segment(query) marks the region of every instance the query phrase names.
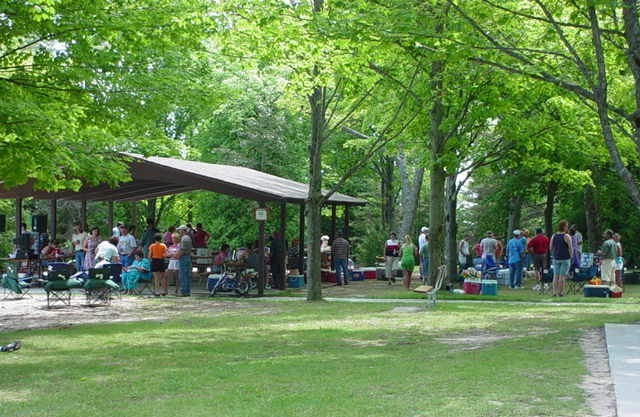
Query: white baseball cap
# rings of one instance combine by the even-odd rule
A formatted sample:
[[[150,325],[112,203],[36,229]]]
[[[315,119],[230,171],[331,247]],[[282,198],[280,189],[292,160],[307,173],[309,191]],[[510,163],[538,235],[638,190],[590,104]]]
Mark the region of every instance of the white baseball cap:
[[[519,229],[515,229],[513,232],[513,235],[518,236],[522,233],[521,232]]]
[[[421,232],[428,232],[429,230],[429,228],[425,226],[424,226],[421,228]]]

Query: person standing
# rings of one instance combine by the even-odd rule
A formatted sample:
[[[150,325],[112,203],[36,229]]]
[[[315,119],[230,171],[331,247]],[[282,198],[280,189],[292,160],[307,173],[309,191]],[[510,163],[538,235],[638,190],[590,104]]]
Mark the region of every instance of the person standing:
[[[89,269],[93,268],[95,264],[96,250],[97,247],[100,242],[100,235],[98,227],[93,227],[90,232],[84,244],[84,250],[85,254],[84,259],[84,270],[88,271]]]
[[[84,270],[85,248],[85,244],[87,237],[87,233],[83,229],[83,225],[79,222],[74,222],[74,229],[71,238],[72,243],[74,250],[74,255],[76,270],[79,272]]]
[[[150,269],[153,275],[154,295],[159,295],[166,296],[168,293],[168,285],[167,278],[165,273],[166,269],[165,259],[167,255],[167,248],[165,244],[161,242],[163,237],[159,234],[156,234],[153,239],[155,242],[148,246],[148,250],[150,261]]]
[[[495,253],[498,247],[498,241],[494,237],[494,232],[488,231],[485,238],[482,239],[480,243],[482,249],[483,269],[484,273],[487,270],[496,266]]]
[[[195,231],[193,235],[193,242],[194,248],[207,248],[207,243],[211,236],[208,232],[203,229],[203,225],[201,223],[197,223]]]
[[[163,244],[164,242],[167,247],[169,247],[173,244],[173,240],[172,236],[176,233],[176,227],[172,225],[167,228],[167,230],[163,236]]]
[[[615,259],[614,265],[615,269],[615,285],[622,288],[623,282],[624,260],[623,255],[623,251],[621,243],[621,235],[618,233],[614,233],[613,238],[616,243],[617,255]]]
[[[470,263],[470,242],[469,244],[470,236],[467,234],[465,234],[463,239],[458,243],[458,258],[460,270],[462,270],[468,267]]]
[[[570,228],[570,232],[574,232],[569,234],[573,234],[571,235],[575,237],[575,244],[577,248],[578,254],[578,259],[580,260],[581,258],[583,242],[583,237],[581,233],[578,229],[577,225],[573,224]]]
[[[112,236],[115,237],[119,238],[121,235],[121,229],[124,225],[123,223],[119,222],[117,222],[116,226],[112,228]]]
[[[522,288],[522,274],[523,270],[522,263],[524,258],[525,246],[525,239],[521,235],[521,231],[517,229],[513,231],[513,237],[508,241],[506,249],[506,256],[509,267],[510,284],[510,288]]]
[[[167,248],[167,256],[169,259],[168,265],[165,274],[167,281],[171,278],[171,280],[175,285],[175,293],[177,296],[180,288],[179,281],[179,257],[177,256],[179,251],[179,247],[181,236],[177,233],[172,233],[172,241],[171,245]],[[175,230],[175,226],[173,229]]]
[[[394,273],[399,257],[400,246],[396,233],[392,232],[388,240],[386,240],[384,248],[385,262],[385,277],[388,281],[388,285],[395,281]]]
[[[565,219],[558,222],[557,231],[551,238],[550,246],[550,250],[553,260],[554,275],[552,284],[553,296],[564,296],[564,291],[565,281],[568,274],[573,254],[573,250],[571,237],[568,233],[568,223]]]
[[[544,272],[547,268],[547,257],[549,249],[549,238],[543,234],[542,228],[536,228],[536,235],[528,242],[527,247],[528,252],[532,255],[534,268],[536,272],[537,278],[540,285],[546,285],[542,283],[542,279]]]
[[[601,268],[601,278],[603,285],[611,286],[615,281],[615,268],[614,264],[618,251],[617,244],[613,238],[614,233],[610,228],[604,231],[603,237],[605,240],[600,249],[600,253],[602,257]]]
[[[420,259],[420,279],[424,282],[428,275],[429,259],[428,253],[429,239],[429,231],[428,227],[424,226],[421,228],[421,232],[418,238],[418,252]]]
[[[149,247],[155,240],[155,235],[160,231],[155,227],[155,223],[154,219],[149,218],[146,223],[146,227],[142,234],[140,238],[140,242],[139,243],[142,248],[143,253],[143,257],[150,257],[148,251]]]
[[[343,233],[340,232],[334,240],[332,244],[332,258],[335,270],[336,278],[336,282],[338,286],[343,285],[348,285],[349,279],[348,262],[350,245],[348,241],[344,238]]]
[[[186,225],[180,225],[177,229],[180,235],[180,243],[178,251],[176,255],[179,260],[180,296],[185,297],[190,296],[191,270],[192,266],[191,257],[193,246],[191,238],[188,233],[188,229]]]
[[[123,266],[129,266],[133,262],[132,253],[137,246],[135,238],[129,233],[129,229],[124,224],[121,228],[120,236],[118,240],[118,244],[117,246],[121,262]]]
[[[419,253],[417,247],[412,243],[412,239],[409,235],[405,235],[403,244],[400,249],[400,262],[401,268],[403,272],[403,281],[404,287],[408,290],[410,290],[413,271],[415,267],[415,261]],[[427,246],[425,245],[423,249]]]

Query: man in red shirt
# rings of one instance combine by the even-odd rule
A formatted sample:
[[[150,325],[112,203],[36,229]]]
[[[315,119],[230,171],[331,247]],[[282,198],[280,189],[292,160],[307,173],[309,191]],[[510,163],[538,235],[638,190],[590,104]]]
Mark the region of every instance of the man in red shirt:
[[[207,248],[207,243],[210,237],[210,234],[204,230],[202,224],[198,223],[196,227],[195,231],[193,235],[193,248]]]
[[[543,272],[547,267],[547,254],[549,250],[549,238],[543,234],[543,230],[541,228],[537,228],[535,237],[530,240],[527,246],[527,250],[532,254],[534,267],[537,272],[539,281],[541,280]]]

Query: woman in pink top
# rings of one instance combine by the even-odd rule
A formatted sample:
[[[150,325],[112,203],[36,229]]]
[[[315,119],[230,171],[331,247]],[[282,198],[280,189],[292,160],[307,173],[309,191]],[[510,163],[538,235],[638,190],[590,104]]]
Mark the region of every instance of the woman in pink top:
[[[179,287],[178,281],[179,263],[179,258],[177,255],[179,248],[180,240],[181,236],[177,233],[173,233],[171,236],[171,243],[167,249],[167,256],[169,259],[169,263],[165,272],[167,281],[171,281],[175,283],[176,287],[175,292],[177,296]]]

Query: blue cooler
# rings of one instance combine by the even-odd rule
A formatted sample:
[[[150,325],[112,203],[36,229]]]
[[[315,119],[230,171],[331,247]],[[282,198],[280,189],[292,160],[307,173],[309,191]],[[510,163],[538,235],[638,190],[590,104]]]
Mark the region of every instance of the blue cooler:
[[[497,287],[498,285],[497,280],[483,280],[481,284],[481,294],[484,295],[489,295],[496,296],[497,294]]]
[[[364,279],[364,275],[363,271],[359,270],[355,270],[351,271],[351,281],[363,281]]]
[[[305,286],[304,280],[304,276],[302,275],[288,275],[287,280],[287,286],[290,288],[301,288]]]
[[[210,291],[212,290],[222,276],[223,275],[217,274],[212,274],[208,276],[207,286],[207,290]]]
[[[610,287],[605,285],[584,285],[583,289],[584,297],[596,297],[605,298],[609,297]]]

